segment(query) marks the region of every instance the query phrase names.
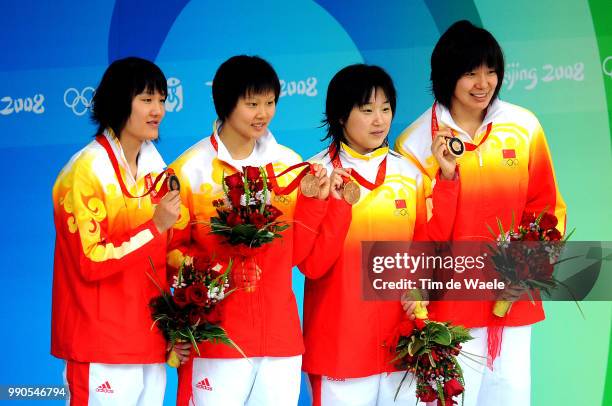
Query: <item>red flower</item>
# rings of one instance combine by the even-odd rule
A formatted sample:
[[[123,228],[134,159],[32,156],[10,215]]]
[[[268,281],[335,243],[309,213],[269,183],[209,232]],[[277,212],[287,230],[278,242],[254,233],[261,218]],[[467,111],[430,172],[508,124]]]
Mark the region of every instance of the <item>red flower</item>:
[[[531,273],[529,265],[523,262],[521,262],[516,264],[516,274],[519,281],[524,281],[528,279],[531,279]]]
[[[189,315],[189,321],[190,325],[202,324],[205,320],[204,314],[201,310],[201,308],[195,307],[190,310]]]
[[[230,189],[228,192],[228,197],[233,207],[240,207],[241,202],[241,198],[243,194],[243,190],[239,189]]]
[[[445,398],[444,402],[442,402],[439,398],[438,401],[437,406],[452,406],[456,404],[456,402],[451,398]]]
[[[530,224],[535,222],[535,217],[533,213],[524,213],[521,219],[521,221],[520,226],[526,229],[528,229],[530,228]]]
[[[250,223],[254,225],[255,227],[259,229],[263,227],[267,222],[265,216],[258,212],[254,212],[249,215],[249,219]]]
[[[417,318],[416,317],[414,321],[416,326],[419,330],[422,330],[425,326],[426,324],[424,319]]]
[[[260,169],[257,167],[248,166],[243,168],[246,174],[248,182],[256,182],[259,178],[261,176]]]
[[[562,236],[560,232],[555,228],[554,228],[546,233],[546,238],[551,241],[560,241],[562,238]]]
[[[417,396],[422,402],[430,402],[434,401],[438,399],[438,395],[437,393],[431,386],[427,385]]]
[[[244,185],[242,177],[242,173],[237,172],[232,175],[228,176],[225,177],[225,182],[229,189],[244,189]]]
[[[190,302],[194,303],[198,306],[203,306],[207,303],[208,299],[207,294],[208,290],[204,284],[199,283],[189,286],[186,290],[186,294]]]
[[[549,230],[553,229],[557,226],[558,222],[557,217],[552,214],[548,213],[544,213],[541,219],[539,224],[542,229],[545,230]]]
[[[456,396],[460,394],[464,391],[464,389],[462,385],[458,380],[454,378],[444,383],[444,391],[445,397],[449,397]]]
[[[263,180],[260,179],[250,183],[252,186],[252,188],[251,188],[254,192],[258,192],[263,190]]]
[[[174,290],[173,297],[174,301],[177,306],[181,308],[187,305],[189,302],[186,292],[186,289],[182,288],[177,288]]]
[[[526,233],[523,239],[525,241],[538,241],[540,240],[540,236],[538,232],[534,231],[529,231],[531,232]]]
[[[232,212],[228,215],[227,219],[227,223],[229,227],[233,227],[240,224],[243,224],[243,220],[240,215],[236,212]]]
[[[267,218],[268,222],[272,222],[274,221],[284,213],[274,206],[271,206],[271,205],[266,207],[266,212],[268,213],[268,217]]]

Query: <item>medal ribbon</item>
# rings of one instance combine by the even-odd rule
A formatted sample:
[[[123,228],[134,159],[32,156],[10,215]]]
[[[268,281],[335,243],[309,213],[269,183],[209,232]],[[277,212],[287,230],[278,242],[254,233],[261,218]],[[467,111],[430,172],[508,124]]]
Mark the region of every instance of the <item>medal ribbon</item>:
[[[464,142],[465,147],[467,151],[473,151],[475,150],[486,141],[492,129],[492,121],[487,126],[485,134],[482,139],[477,145],[469,142]],[[436,111],[437,101],[432,106],[431,128],[432,140],[435,136],[435,134],[439,129]],[[451,127],[451,132],[455,138],[457,136],[455,132]]]
[[[164,195],[167,190],[167,185],[163,185],[158,193],[155,189],[157,185],[165,175],[173,175],[174,173],[172,169],[168,168],[160,173],[156,178],[154,182],[151,182],[151,175],[147,174],[145,177],[145,186],[146,192],[139,196],[134,196],[128,191],[120,172],[118,161],[107,138],[102,135],[97,135],[95,138],[98,143],[105,149],[113,167],[116,176],[123,194],[128,197],[133,198],[141,198],[150,194],[154,197],[159,193]]]
[[[303,162],[293,165],[286,169],[278,175],[274,173],[273,164],[269,163],[265,165],[265,168],[269,183],[272,187],[272,189],[276,195],[287,195],[293,192],[307,173],[312,172],[312,167],[310,163],[306,162]],[[277,179],[294,170],[303,167],[305,168],[300,172],[296,178],[291,181],[288,185],[283,188],[278,185]],[[218,151],[218,143],[214,134],[212,134],[210,138],[212,146],[217,153]],[[243,172],[228,164],[227,165],[238,172]]]
[[[375,183],[371,183],[361,175],[354,169],[351,168],[351,177],[353,177],[357,183],[371,191],[382,185],[385,179],[386,173],[387,158],[386,155],[382,162],[380,163],[376,177]],[[336,168],[343,168],[339,155],[336,151],[335,145],[331,144],[329,150],[329,156],[334,157],[332,160],[332,165]],[[349,182],[346,178],[344,183]]]

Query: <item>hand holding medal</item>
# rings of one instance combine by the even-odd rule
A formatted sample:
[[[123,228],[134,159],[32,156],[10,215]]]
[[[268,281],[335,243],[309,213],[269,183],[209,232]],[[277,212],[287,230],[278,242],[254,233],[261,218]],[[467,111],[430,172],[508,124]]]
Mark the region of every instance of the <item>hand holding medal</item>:
[[[307,197],[315,197],[321,200],[325,200],[329,196],[330,190],[330,180],[327,176],[327,171],[321,164],[311,164],[310,167],[309,172],[304,175],[300,182],[300,189],[303,195]]]
[[[345,185],[349,181],[351,169],[335,168],[330,176],[330,193],[333,198],[340,200],[344,198]]]
[[[465,144],[458,138],[453,136],[450,128],[442,128],[435,132],[431,147],[432,154],[436,159],[440,168],[442,177],[447,180],[452,180],[455,176],[456,164],[456,160],[465,150]]]

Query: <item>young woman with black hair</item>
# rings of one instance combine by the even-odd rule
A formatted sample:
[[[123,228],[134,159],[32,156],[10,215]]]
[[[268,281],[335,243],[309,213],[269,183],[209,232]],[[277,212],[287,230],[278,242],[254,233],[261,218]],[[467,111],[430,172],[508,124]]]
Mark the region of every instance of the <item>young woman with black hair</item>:
[[[363,405],[393,405],[395,394],[404,373],[395,370],[391,362],[393,356],[384,344],[405,316],[399,300],[366,300],[363,295],[362,284],[367,275],[362,272],[362,241],[446,240],[450,235],[460,183],[453,156],[449,154],[443,141],[434,144],[433,153],[441,166],[437,176],[438,189],[434,198],[442,209],[429,220],[425,199],[429,185],[413,164],[388,148],[387,139],[396,106],[396,91],[390,76],[381,67],[359,64],[343,68],[331,80],[327,92],[325,118],[329,147],[310,160],[324,165],[332,174],[332,194],[338,203],[330,206],[320,231],[320,243],[315,246],[312,253],[299,267],[306,276],[304,307],[304,332],[306,349],[302,368],[309,374],[314,405],[346,406]],[[415,403],[414,387],[405,384],[396,401],[403,403]]]
[[[458,241],[490,241],[494,239],[486,225],[497,231],[498,219],[507,230],[525,215],[538,214],[545,210],[559,218],[558,229],[564,231],[566,208],[557,188],[552,162],[543,130],[538,120],[530,111],[498,99],[504,75],[504,60],[501,48],[491,33],[464,20],[455,23],[441,36],[431,55],[431,81],[435,103],[401,134],[396,143],[396,150],[418,164],[424,176],[432,178],[438,169],[438,163],[431,158],[430,147],[433,139],[462,140],[465,151],[457,160],[461,168],[462,184],[452,239]],[[439,319],[470,327],[475,339],[465,344],[464,350],[484,356],[483,362],[472,363],[461,357],[466,385],[465,405],[530,405],[530,349],[531,325],[545,318],[541,302],[532,303],[522,289],[510,285],[501,295],[500,300],[516,301],[504,318],[493,315],[493,302],[453,301],[438,301],[429,306]],[[412,312],[413,303],[406,309]]]
[[[282,192],[299,170],[277,179],[278,187],[272,192],[272,203],[284,213],[277,220],[286,222],[291,226],[281,233],[283,237],[265,245],[255,257],[261,272],[254,288],[246,289],[240,286],[219,304],[223,314],[221,325],[248,358],[230,346],[205,342],[199,345],[200,354],[179,370],[179,390],[178,405],[187,405],[191,401],[198,405],[295,405],[298,401],[301,377],[300,368],[304,349],[296,302],[292,289],[292,267],[303,260],[314,243],[318,228],[327,209],[330,182],[325,169],[315,165],[312,170],[317,182],[315,197],[306,197],[296,190]],[[170,266],[177,268],[186,256],[196,256],[203,251],[221,261],[227,261],[231,255],[227,245],[222,244],[218,237],[211,235],[207,224],[216,213],[213,201],[223,197],[222,177],[241,171],[244,166],[269,167],[277,175],[289,167],[301,163],[301,158],[294,152],[278,143],[268,128],[275,114],[280,91],[280,83],[276,73],[268,62],[259,57],[241,55],[230,58],[219,67],[213,80],[213,99],[218,118],[213,134],[188,149],[172,165],[181,181],[182,212],[175,228],[168,258]],[[236,263],[232,272],[240,273],[240,264]]]
[[[165,164],[152,142],[158,138],[160,125],[164,116],[164,103],[167,92],[166,78],[155,64],[139,58],[130,57],[113,62],[105,72],[93,98],[92,117],[98,128],[95,139],[70,159],[57,178],[53,191],[56,238],[53,288],[51,354],[66,361],[66,378],[69,390],[70,405],[105,404],[162,405],[166,380],[164,363],[167,345],[159,329],[151,329],[151,317],[147,303],[160,292],[146,275],[153,273],[152,260],[160,283],[165,284],[167,232],[178,218],[180,203],[179,193],[153,187],[154,181],[164,170]],[[183,359],[189,355],[189,345],[183,344],[175,348]]]

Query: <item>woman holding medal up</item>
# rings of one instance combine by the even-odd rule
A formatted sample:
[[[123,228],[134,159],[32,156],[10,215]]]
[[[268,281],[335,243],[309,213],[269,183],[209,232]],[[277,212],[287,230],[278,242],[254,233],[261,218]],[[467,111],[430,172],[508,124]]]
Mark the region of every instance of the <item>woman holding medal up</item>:
[[[331,205],[320,231],[320,239],[313,252],[299,267],[306,276],[304,311],[304,330],[306,350],[302,367],[309,375],[315,405],[393,405],[395,394],[404,373],[393,369],[389,348],[382,346],[405,316],[400,301],[364,300],[361,281],[368,276],[362,273],[361,241],[445,240],[450,237],[459,185],[454,157],[448,153],[442,141],[433,146],[433,154],[440,163],[437,178],[438,189],[434,198],[442,209],[429,222],[425,201],[428,185],[414,164],[388,149],[387,138],[396,107],[396,92],[391,78],[381,67],[359,64],[345,67],[334,76],[328,87],[324,122],[330,142],[329,147],[312,158],[311,162],[321,162],[332,174],[332,200],[343,200],[342,204]],[[415,402],[414,387],[405,384],[398,397],[398,403]]]
[[[132,57],[113,62],[105,72],[93,98],[92,119],[98,126],[96,138],[71,158],[59,175],[53,189],[54,212],[56,236],[53,289],[51,351],[53,355],[66,361],[65,375],[69,389],[70,405],[105,404],[162,405],[166,381],[165,365],[167,345],[160,331],[151,327],[152,320],[148,305],[150,300],[161,293],[146,274],[154,275],[160,284],[165,285],[165,259],[167,232],[179,217],[180,198],[177,191],[168,191],[164,162],[152,142],[158,138],[160,125],[165,113],[164,103],[167,92],[166,80],[160,69],[149,61]],[[189,355],[189,344],[183,344],[175,349],[183,359]]]
[[[438,169],[438,163],[431,158],[430,145],[441,137],[449,141],[449,147],[457,156],[461,168],[462,184],[452,238],[456,240],[489,241],[494,239],[487,227],[497,230],[498,219],[507,230],[524,215],[539,214],[545,210],[557,217],[560,231],[565,228],[565,205],[558,191],[546,139],[540,123],[530,111],[498,99],[504,75],[504,58],[499,44],[489,32],[464,20],[454,24],[441,36],[431,55],[431,81],[435,100],[434,105],[404,131],[397,141],[396,150],[418,164],[425,176],[432,178]],[[476,338],[464,345],[464,350],[488,358],[488,368],[484,368],[484,363],[463,363],[466,406],[481,405],[530,405],[530,343],[531,325],[545,318],[541,302],[531,303],[523,291],[511,286],[499,298],[513,302],[523,295],[522,300],[514,303],[510,311],[503,318],[493,315],[493,302],[437,301],[430,306],[439,319],[472,328],[471,334]]]
[[[280,92],[280,84],[277,74],[268,62],[256,56],[239,55],[228,59],[217,69],[212,86],[213,99],[218,118],[212,134],[191,147],[171,165],[181,180],[182,213],[176,225],[167,263],[177,269],[186,256],[196,256],[203,251],[219,261],[227,261],[234,256],[229,245],[210,233],[210,219],[218,214],[212,202],[223,197],[223,177],[241,171],[246,166],[266,168],[269,184],[274,184],[271,203],[283,213],[277,220],[289,223],[290,227],[281,233],[281,237],[261,247],[254,257],[260,272],[249,284],[248,289],[235,281],[243,270],[239,260],[235,261],[232,271],[237,288],[218,305],[222,311],[221,325],[247,358],[233,347],[207,342],[199,343],[200,355],[179,369],[179,393],[177,404],[216,405],[296,405],[298,401],[301,375],[301,359],[304,349],[296,301],[292,289],[292,267],[303,260],[312,247],[320,224],[327,210],[330,181],[323,167],[313,166],[308,186],[310,198],[297,191],[297,173],[306,174],[299,167],[308,167],[295,152],[279,144],[268,128],[274,117]],[[281,177],[283,171],[293,167],[294,171]]]

